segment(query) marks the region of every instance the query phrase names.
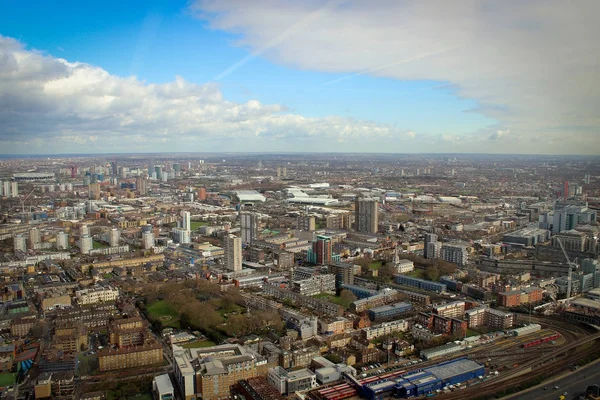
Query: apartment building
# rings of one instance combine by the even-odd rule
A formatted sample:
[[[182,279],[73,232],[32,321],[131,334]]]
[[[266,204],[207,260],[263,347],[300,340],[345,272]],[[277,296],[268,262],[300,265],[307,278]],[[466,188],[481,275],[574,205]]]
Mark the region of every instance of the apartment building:
[[[83,289],[75,292],[76,299],[79,305],[85,305],[108,302],[112,302],[116,301],[119,297],[119,291],[117,288],[107,287],[95,287],[93,288]]]
[[[155,342],[139,346],[119,348],[117,349],[107,348],[103,349],[98,352],[99,368],[101,372],[121,369],[142,367],[161,363],[163,360],[163,349],[161,344]]]
[[[378,325],[374,325],[370,327],[363,328],[361,331],[361,336],[367,340],[371,340],[381,336],[388,335],[397,332],[404,332],[408,331],[409,327],[408,321],[404,320],[398,320],[396,321],[386,322]]]

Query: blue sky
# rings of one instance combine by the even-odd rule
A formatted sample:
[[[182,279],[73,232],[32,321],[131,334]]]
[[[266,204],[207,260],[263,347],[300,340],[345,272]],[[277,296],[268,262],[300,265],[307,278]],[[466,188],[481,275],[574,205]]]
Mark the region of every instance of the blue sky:
[[[388,61],[384,47],[371,55],[369,43],[356,42],[356,55],[348,56],[347,43],[337,43],[343,35],[331,38],[325,35],[308,50],[301,45],[304,34],[309,43],[312,28],[326,27],[330,13],[254,58],[220,79],[214,80],[226,69],[258,49],[281,29],[272,18],[259,19],[270,11],[262,9],[239,12],[235,1],[198,2],[192,11],[188,1],[107,1],[100,3],[73,1],[62,2],[60,7],[43,2],[5,2],[0,18],[0,35],[20,43],[22,52],[42,51],[47,63],[62,59],[72,63],[85,63],[119,78],[135,76],[141,85],[168,85],[178,76],[190,84],[204,85],[215,82],[224,102],[242,105],[255,100],[262,105],[279,105],[271,113],[275,115],[289,114],[314,120],[316,126],[321,119],[340,118],[348,124],[383,126],[408,142],[392,151],[422,152],[447,150],[449,144],[465,143],[473,138],[499,138],[518,133],[519,138],[542,128],[530,126],[528,132],[520,126],[525,124],[512,115],[504,119],[497,111],[508,108],[512,93],[505,94],[504,76],[477,77],[477,83],[499,80],[498,85],[482,92],[464,77],[449,73],[445,76],[444,69],[461,71],[460,54],[450,56],[456,46],[452,43],[441,55],[420,57],[417,49],[410,47],[393,49],[396,59],[408,58],[408,62],[391,63],[392,67],[377,69]],[[50,130],[47,136],[35,136],[38,146],[50,137],[80,137],[79,144],[91,143],[85,138],[89,124],[83,123],[78,127],[71,125]],[[290,5],[289,16],[286,8],[292,3],[273,1],[283,18],[303,19]],[[176,151],[183,146],[163,137],[163,144],[145,144],[145,150],[156,150],[164,146]],[[270,122],[256,125],[253,120],[247,122],[261,132],[275,130]],[[299,143],[292,126],[285,125],[288,143]],[[374,141],[366,151],[390,150],[382,148],[385,138]],[[33,146],[31,141],[15,141],[9,151]],[[258,143],[256,147],[276,151],[286,147],[285,141],[275,146]],[[330,146],[344,150],[344,139],[331,137]],[[479,148],[465,147],[465,152],[490,150],[484,142]],[[240,138],[241,142],[255,141],[261,133]],[[178,135],[200,135],[188,127]],[[299,128],[306,137],[316,131],[312,128]],[[321,64],[322,51],[332,58]],[[94,128],[90,136],[101,134],[103,128]],[[127,100],[127,90],[120,90],[123,100]],[[361,18],[366,11],[357,9],[356,13]],[[347,6],[343,12],[351,12],[353,7]],[[409,61],[417,53],[418,62]],[[331,124],[338,130],[341,124],[336,122]],[[79,150],[75,140],[71,150]],[[72,135],[79,128],[83,134]],[[359,135],[370,135],[366,129]],[[382,33],[387,22],[382,20]],[[342,55],[337,62],[336,51]],[[34,127],[23,127],[30,132]],[[360,129],[346,126],[348,130]]]

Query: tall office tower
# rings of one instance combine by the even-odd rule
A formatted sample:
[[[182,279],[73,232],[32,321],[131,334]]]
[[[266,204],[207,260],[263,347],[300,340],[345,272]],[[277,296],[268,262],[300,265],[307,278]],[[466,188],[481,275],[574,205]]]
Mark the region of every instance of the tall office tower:
[[[431,243],[436,242],[438,239],[438,235],[429,233],[425,235],[424,242],[424,248],[423,252],[424,258],[431,258],[429,257],[428,256],[428,244]]]
[[[88,235],[85,235],[80,238],[80,252],[83,254],[89,254],[90,252],[93,248],[93,241],[92,237]]]
[[[162,181],[162,166],[157,165],[155,166],[154,167],[154,171],[156,174],[156,178],[157,180]]]
[[[307,231],[314,231],[316,228],[316,220],[314,216],[302,215],[297,217],[297,228],[298,230]]]
[[[120,242],[120,232],[118,228],[112,228],[109,233],[109,243],[110,247],[115,247],[119,246]]]
[[[328,236],[318,235],[315,241],[312,242],[312,248],[307,250],[307,261],[313,264],[322,265],[327,265],[333,262],[340,262],[340,254],[333,254],[332,243],[332,238]]]
[[[0,181],[0,197],[4,196],[4,186],[2,181]]]
[[[248,212],[243,212],[240,214],[241,234],[241,239],[243,244],[249,244],[256,240],[258,236],[258,228],[259,222],[258,217],[256,214]]]
[[[136,179],[136,189],[140,195],[146,195],[147,193],[147,181],[144,177],[138,176]]]
[[[69,248],[68,235],[67,233],[63,232],[59,232],[56,237],[56,246],[57,250],[66,250]]]
[[[190,212],[186,211],[181,211],[182,223],[181,225],[182,229],[187,230],[191,230],[191,222],[190,218],[191,218]]]
[[[11,192],[10,197],[14,198],[18,197],[18,182],[11,182]]]
[[[224,236],[224,262],[225,268],[232,271],[237,272],[242,270],[242,239],[232,234]]]
[[[118,166],[116,161],[112,161],[114,162],[111,162],[111,171],[112,175],[118,175]]]
[[[16,253],[20,251],[25,252],[26,252],[27,248],[26,247],[26,239],[23,235],[19,234],[14,236],[14,252]]]
[[[149,177],[151,177],[154,171],[154,166],[152,161],[149,161],[148,166],[147,172]]]
[[[4,196],[6,197],[10,197],[11,195],[11,182],[9,181],[5,181],[3,182],[3,186]]]
[[[29,231],[29,245],[31,249],[36,249],[39,247],[41,240],[41,234],[38,228],[34,228]]]
[[[152,231],[145,231],[147,232],[142,232],[142,244],[144,249],[152,249],[154,246],[154,235]]]
[[[378,201],[374,199],[362,199],[358,198],[355,203],[355,219],[356,229],[358,232],[371,233],[377,233],[378,229]]]

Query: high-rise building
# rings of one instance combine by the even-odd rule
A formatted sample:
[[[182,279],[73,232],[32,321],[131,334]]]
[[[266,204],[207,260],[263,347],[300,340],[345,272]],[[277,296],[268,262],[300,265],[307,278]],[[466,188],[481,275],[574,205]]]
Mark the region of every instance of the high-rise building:
[[[18,197],[18,182],[11,182],[11,192],[10,197],[14,198]]]
[[[136,179],[136,189],[140,195],[146,195],[147,193],[147,181],[144,177],[140,176],[139,175]]]
[[[31,249],[36,249],[39,247],[41,240],[41,234],[38,228],[34,228],[29,231],[29,245]]]
[[[307,261],[314,264],[321,265],[327,265],[333,262],[340,262],[340,254],[333,254],[332,245],[332,238],[328,236],[318,235],[315,241],[312,242],[312,248],[307,251]]]
[[[95,182],[97,183],[90,183],[88,187],[88,198],[91,199],[97,199],[100,197],[101,189],[100,183]]]
[[[162,166],[157,165],[155,166],[154,167],[154,171],[156,174],[156,179],[160,181],[162,181],[163,177],[162,170]]]
[[[26,252],[27,248],[26,247],[26,239],[23,235],[19,234],[14,236],[14,252],[16,253],[20,251],[25,252]]]
[[[441,257],[442,247],[442,242],[438,241],[433,241],[435,242],[429,242],[427,245],[427,258],[430,259],[437,259]]]
[[[56,237],[56,246],[57,250],[67,250],[69,247],[68,234],[64,232],[59,232]]]
[[[226,269],[236,272],[242,270],[242,239],[232,234],[224,236],[224,264]]]
[[[116,161],[112,161],[114,162],[111,162],[111,171],[112,175],[118,175],[118,166]]]
[[[83,224],[81,225],[80,226],[80,236],[83,236],[90,235],[90,230],[88,225]]]
[[[589,209],[587,203],[564,202],[564,203],[557,202],[554,206],[554,211],[552,217],[552,233],[556,234],[573,229],[580,224],[594,224],[597,218],[597,211],[595,210]],[[541,221],[544,218],[549,219],[549,216],[540,217]]]
[[[435,234],[429,233],[425,235],[424,244],[424,258],[429,259],[435,258],[433,257],[429,257],[428,254],[428,247],[429,243],[432,243],[437,241],[439,237]]]
[[[93,248],[93,241],[92,237],[88,235],[85,235],[80,238],[80,252],[83,254],[89,254],[89,253]]]
[[[191,216],[190,212],[186,211],[181,211],[182,222],[181,225],[182,229],[187,230],[191,230]]]
[[[10,197],[11,195],[11,182],[9,181],[4,181],[2,185],[3,187],[3,195],[6,197]]]
[[[445,261],[449,262],[454,263],[461,267],[466,265],[468,258],[468,254],[466,245],[460,244],[444,244],[441,248],[441,258]]]
[[[142,232],[142,244],[144,249],[152,249],[154,246],[154,233],[151,231],[145,231],[147,232]]]
[[[378,229],[378,201],[374,199],[362,199],[358,198],[355,203],[355,219],[356,229],[358,232],[371,233],[377,233]]]
[[[259,222],[258,215],[253,213],[248,212],[244,212],[240,214],[241,235],[241,239],[243,244],[249,244],[256,240],[258,235],[258,228]]]
[[[207,192],[205,187],[200,187],[198,190],[198,196],[197,196],[199,201],[205,201],[207,198]]]
[[[114,247],[119,246],[120,242],[120,233],[119,229],[113,227],[109,233],[109,243],[110,247]]]
[[[183,244],[187,244],[191,243],[191,235],[190,231],[185,229],[179,228],[175,228],[172,230],[173,240],[177,243]]]
[[[297,217],[297,228],[298,230],[307,231],[314,231],[316,228],[316,220],[314,216],[302,215]]]

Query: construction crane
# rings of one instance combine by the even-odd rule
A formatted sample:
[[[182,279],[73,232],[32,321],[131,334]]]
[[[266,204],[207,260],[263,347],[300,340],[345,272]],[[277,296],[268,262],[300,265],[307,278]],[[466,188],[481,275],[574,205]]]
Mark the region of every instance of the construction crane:
[[[25,217],[25,210],[24,205],[25,207],[25,202],[31,195],[35,190],[35,188],[34,187],[21,201],[22,209],[22,213]]]
[[[562,251],[566,259],[569,268],[568,269],[568,279],[567,294],[566,298],[568,299],[571,297],[572,285],[572,271],[573,269],[577,270],[577,264],[571,262],[566,251],[562,242],[559,237],[555,237],[555,238],[559,244]]]

